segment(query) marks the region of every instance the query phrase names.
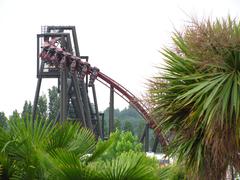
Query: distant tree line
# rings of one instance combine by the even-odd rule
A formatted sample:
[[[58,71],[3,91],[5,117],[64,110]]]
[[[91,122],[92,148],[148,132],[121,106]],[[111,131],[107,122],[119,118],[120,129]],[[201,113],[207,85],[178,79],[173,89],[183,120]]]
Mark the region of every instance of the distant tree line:
[[[142,136],[144,130],[145,124],[145,122],[143,118],[133,107],[129,105],[128,107],[123,109],[124,110],[115,109],[114,112],[114,116],[115,128],[121,131],[130,131],[131,133],[139,138]],[[37,118],[40,119],[46,119],[55,120],[57,116],[59,110],[60,98],[58,92],[58,88],[55,86],[51,87],[53,88],[48,89],[48,99],[46,94],[42,94],[39,98],[37,106]],[[8,119],[20,118],[27,119],[31,117],[33,108],[33,104],[30,100],[25,100],[23,107],[22,112],[18,112],[17,110],[14,110],[12,114],[7,118],[4,112],[0,112],[0,123],[3,124]],[[105,135],[108,136],[109,120],[109,108],[108,108],[103,111],[104,115],[104,127]],[[152,144],[154,140],[154,136],[152,131],[150,131],[150,144]],[[70,110],[74,108],[70,107]]]
[[[59,109],[59,97],[58,90],[56,86],[51,87],[53,88],[48,89],[48,101],[46,94],[42,94],[39,98],[37,106],[37,118],[42,119],[42,118],[45,119],[47,118],[53,120],[51,119],[56,119]],[[33,106],[31,101],[27,100],[25,100],[22,112],[18,112],[17,110],[14,110],[12,114],[7,118],[4,112],[0,112],[0,123],[2,123],[8,119],[10,120],[16,118],[16,117],[20,117],[24,119],[30,118],[32,114]]]
[[[115,109],[114,112],[114,116],[115,128],[121,131],[125,131],[125,132],[129,131],[140,139],[143,134],[146,123],[143,117],[137,112],[135,108],[130,105],[128,107],[123,109],[124,110]],[[104,112],[104,132],[106,136],[109,132],[108,133],[109,123],[109,108],[107,108]],[[150,147],[152,147],[155,139],[154,133],[152,129],[151,128],[149,132],[150,142]],[[161,149],[157,149],[157,151],[161,151]]]

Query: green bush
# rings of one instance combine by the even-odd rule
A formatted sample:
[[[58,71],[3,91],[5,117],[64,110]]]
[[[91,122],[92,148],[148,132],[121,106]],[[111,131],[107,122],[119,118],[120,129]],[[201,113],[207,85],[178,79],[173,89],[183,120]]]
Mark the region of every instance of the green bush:
[[[137,152],[141,152],[142,150],[142,145],[139,141],[137,137],[135,136],[130,132],[129,131],[125,132],[121,131],[117,129],[115,132],[111,133],[110,137],[109,139],[105,141],[99,140],[96,147],[101,146],[107,143],[112,142],[111,145],[112,143],[111,147],[106,150],[101,157],[101,159],[111,159],[116,157],[120,155],[124,152],[131,152],[129,151]]]

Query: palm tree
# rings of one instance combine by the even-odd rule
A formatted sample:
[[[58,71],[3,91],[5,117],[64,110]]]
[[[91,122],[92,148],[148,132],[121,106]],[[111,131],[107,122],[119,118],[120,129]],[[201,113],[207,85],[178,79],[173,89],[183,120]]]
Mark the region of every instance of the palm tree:
[[[173,156],[177,157],[178,161],[184,164],[188,172],[189,176],[195,179],[225,179],[227,167],[232,165],[238,172],[240,169],[240,159],[239,155],[240,145],[240,70],[240,23],[236,20],[232,20],[230,17],[226,20],[215,20],[217,21],[205,20],[201,21],[193,20],[185,29],[183,33],[175,32],[173,38],[174,48],[165,48],[162,53],[165,58],[165,66],[161,70],[160,74],[149,81],[149,95],[153,108],[153,114],[164,131],[171,134],[172,140],[168,148],[168,153]]]

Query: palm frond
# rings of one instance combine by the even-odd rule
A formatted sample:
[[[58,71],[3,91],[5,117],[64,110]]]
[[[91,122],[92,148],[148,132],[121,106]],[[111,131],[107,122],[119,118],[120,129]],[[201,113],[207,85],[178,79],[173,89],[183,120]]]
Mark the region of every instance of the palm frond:
[[[110,161],[107,161],[103,163],[99,163],[99,168],[102,179],[130,179],[147,179],[155,179],[157,178],[156,171],[156,162],[155,164],[145,156],[146,155],[142,153],[129,152],[125,153],[122,153],[121,155]]]
[[[85,180],[90,179],[89,180],[93,179],[98,179],[98,172],[95,168],[94,166],[90,166],[85,163],[86,162],[81,161],[75,153],[71,152],[61,149],[57,149],[51,154],[52,156],[52,163],[54,164],[54,168],[53,166],[48,166],[50,167],[48,170],[50,174],[51,174],[49,178],[53,179],[57,178],[58,179],[87,179]]]
[[[159,126],[167,133],[171,133],[175,134],[173,140],[170,144],[168,153],[172,155],[176,155],[180,161],[184,162],[187,168],[196,174],[203,178],[209,171],[207,168],[211,169],[211,178],[221,178],[224,174],[228,164],[235,164],[237,168],[239,159],[237,154],[240,150],[240,138],[239,134],[240,124],[240,85],[239,81],[240,77],[240,48],[239,44],[240,40],[240,23],[228,17],[227,19],[213,21],[209,20],[205,20],[201,22],[194,20],[192,24],[186,28],[183,33],[176,32],[173,37],[174,48],[166,48],[161,52],[165,58],[166,66],[163,68],[165,72],[160,72],[158,76],[154,77],[149,83],[150,102],[152,103],[153,110],[152,114],[159,122]]]

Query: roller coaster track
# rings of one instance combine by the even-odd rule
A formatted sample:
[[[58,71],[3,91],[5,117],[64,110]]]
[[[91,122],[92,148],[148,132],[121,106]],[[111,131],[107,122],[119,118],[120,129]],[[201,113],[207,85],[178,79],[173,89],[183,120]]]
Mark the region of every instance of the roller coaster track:
[[[162,146],[166,146],[167,142],[162,133],[156,121],[149,115],[149,111],[147,107],[135,96],[131,92],[111,78],[99,71],[99,69],[95,67],[91,67],[91,65],[87,62],[83,62],[80,57],[74,56],[70,53],[66,52],[62,49],[55,46],[56,43],[53,39],[53,42],[47,43],[46,41],[40,56],[43,62],[49,64],[50,66],[54,66],[62,71],[66,71],[66,69],[70,69],[71,75],[78,76],[82,80],[86,74],[90,75],[90,79],[89,83],[90,87],[96,79],[108,87],[112,87],[116,93],[135,108],[145,120],[150,128],[153,129],[159,140]]]

